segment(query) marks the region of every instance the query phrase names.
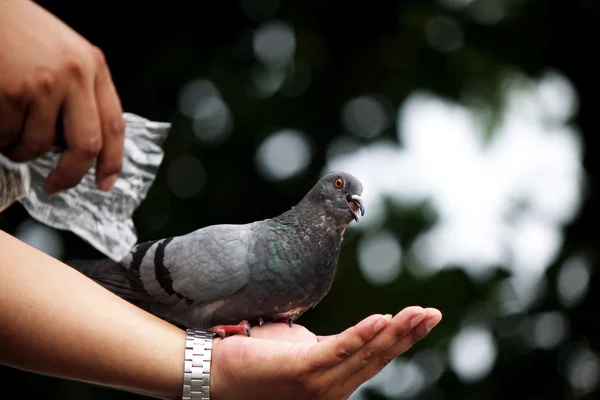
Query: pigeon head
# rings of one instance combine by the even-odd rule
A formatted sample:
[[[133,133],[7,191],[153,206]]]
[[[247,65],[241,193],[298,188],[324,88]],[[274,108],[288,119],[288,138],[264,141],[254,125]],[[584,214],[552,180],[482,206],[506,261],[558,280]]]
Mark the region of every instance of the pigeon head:
[[[319,208],[324,209],[326,213],[335,217],[339,218],[348,223],[353,219],[358,222],[361,216],[364,216],[365,210],[361,196],[363,189],[362,183],[354,176],[348,173],[342,172],[331,172],[322,177],[309,192],[304,200]]]

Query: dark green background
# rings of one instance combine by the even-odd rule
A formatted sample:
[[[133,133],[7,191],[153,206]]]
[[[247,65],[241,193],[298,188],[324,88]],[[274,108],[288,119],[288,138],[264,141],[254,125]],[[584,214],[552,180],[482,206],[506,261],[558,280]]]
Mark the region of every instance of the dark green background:
[[[510,12],[497,24],[483,25],[473,21],[466,9],[449,9],[432,0],[349,2],[323,1],[260,1],[244,3],[275,7],[270,16],[292,24],[297,39],[295,57],[313,67],[310,86],[299,98],[277,94],[260,100],[246,91],[254,58],[239,39],[250,36],[261,21],[247,17],[238,2],[72,2],[46,1],[40,2],[104,51],[125,110],[154,120],[173,121],[173,131],[165,144],[166,158],[155,185],[135,216],[141,240],[183,234],[203,226],[218,223],[241,223],[273,216],[295,204],[314,183],[325,165],[327,144],[344,132],[339,115],[346,100],[365,93],[383,93],[395,110],[412,90],[420,88],[459,101],[466,81],[475,77],[486,83],[480,100],[493,108],[498,105],[501,72],[509,66],[535,78],[549,66],[563,72],[576,88],[580,106],[573,124],[582,132],[585,152],[583,161],[590,181],[586,201],[575,221],[565,228],[565,244],[546,276],[554,283],[559,265],[572,254],[585,251],[594,267],[586,299],[568,312],[570,328],[567,340],[552,350],[524,349],[525,345],[497,336],[499,354],[494,369],[484,380],[471,384],[463,383],[448,367],[434,386],[415,395],[414,399],[599,399],[598,391],[577,398],[558,367],[570,343],[586,343],[593,352],[600,346],[598,312],[600,280],[596,275],[598,237],[596,232],[600,144],[597,132],[598,63],[596,57],[600,20],[600,3],[595,0],[476,0],[470,5],[487,8],[501,3]],[[461,269],[444,270],[423,281],[404,271],[393,283],[380,287],[371,286],[362,276],[355,256],[360,233],[351,229],[346,236],[334,288],[321,304],[298,321],[320,335],[339,331],[373,312],[393,312],[412,304],[438,307],[444,314],[443,322],[405,357],[417,354],[419,350],[435,347],[446,351],[450,339],[460,328],[467,311],[489,299],[491,289],[507,273],[500,268],[494,278],[483,284],[473,283]],[[177,112],[178,91],[192,79],[209,79],[218,87],[233,115],[234,129],[228,139],[220,146],[206,146],[193,136],[190,121]],[[254,167],[255,149],[270,132],[285,127],[307,132],[313,144],[313,161],[302,176],[281,182],[264,181]],[[68,399],[135,398],[127,394],[0,368],[0,398],[47,398]],[[198,197],[181,201],[170,192],[166,182],[166,165],[183,153],[198,156],[207,172],[207,185]],[[433,15],[448,15],[461,23],[465,44],[454,52],[443,54],[431,49],[423,37],[424,23]],[[395,232],[404,247],[431,223],[426,209],[400,209],[389,203],[385,227]],[[65,242],[64,259],[100,256],[94,249],[70,233],[61,233]],[[17,204],[0,216],[0,228],[12,233],[28,215]],[[551,288],[529,313],[564,308]],[[361,140],[364,144],[384,136],[397,141],[393,125],[377,138]],[[382,398],[373,390],[371,399]],[[515,315],[516,322],[527,315]]]

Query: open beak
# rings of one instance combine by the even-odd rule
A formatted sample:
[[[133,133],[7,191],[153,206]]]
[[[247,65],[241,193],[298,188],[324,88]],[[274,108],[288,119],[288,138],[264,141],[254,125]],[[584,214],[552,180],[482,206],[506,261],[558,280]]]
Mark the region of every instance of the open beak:
[[[350,195],[347,197],[347,201],[350,209],[356,222],[358,222],[360,218],[360,217],[364,216],[365,212],[365,209],[362,198],[358,195],[354,194],[355,195]],[[359,216],[359,212],[360,210],[360,214]]]

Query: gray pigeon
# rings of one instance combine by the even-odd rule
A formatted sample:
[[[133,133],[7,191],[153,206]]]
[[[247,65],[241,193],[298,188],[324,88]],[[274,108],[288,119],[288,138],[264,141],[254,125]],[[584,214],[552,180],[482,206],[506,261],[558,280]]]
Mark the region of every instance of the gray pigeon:
[[[324,176],[295,207],[273,218],[241,225],[225,224],[209,226],[181,236],[140,243],[118,264],[110,259],[96,260],[74,260],[67,263],[116,294],[147,311],[181,326],[209,330],[221,336],[243,332],[250,334],[250,321],[261,325],[266,321],[286,322],[290,324],[308,309],[316,306],[330,290],[334,277],[344,233],[350,222],[364,215],[361,181],[345,172],[333,172]]]

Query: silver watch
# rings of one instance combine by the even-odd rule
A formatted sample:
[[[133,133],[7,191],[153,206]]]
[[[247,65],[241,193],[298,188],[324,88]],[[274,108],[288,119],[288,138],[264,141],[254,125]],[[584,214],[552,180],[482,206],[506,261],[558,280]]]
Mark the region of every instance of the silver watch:
[[[211,366],[212,346],[214,334],[211,332],[194,329],[187,329],[184,369],[183,391],[182,400],[210,400],[210,388]]]

